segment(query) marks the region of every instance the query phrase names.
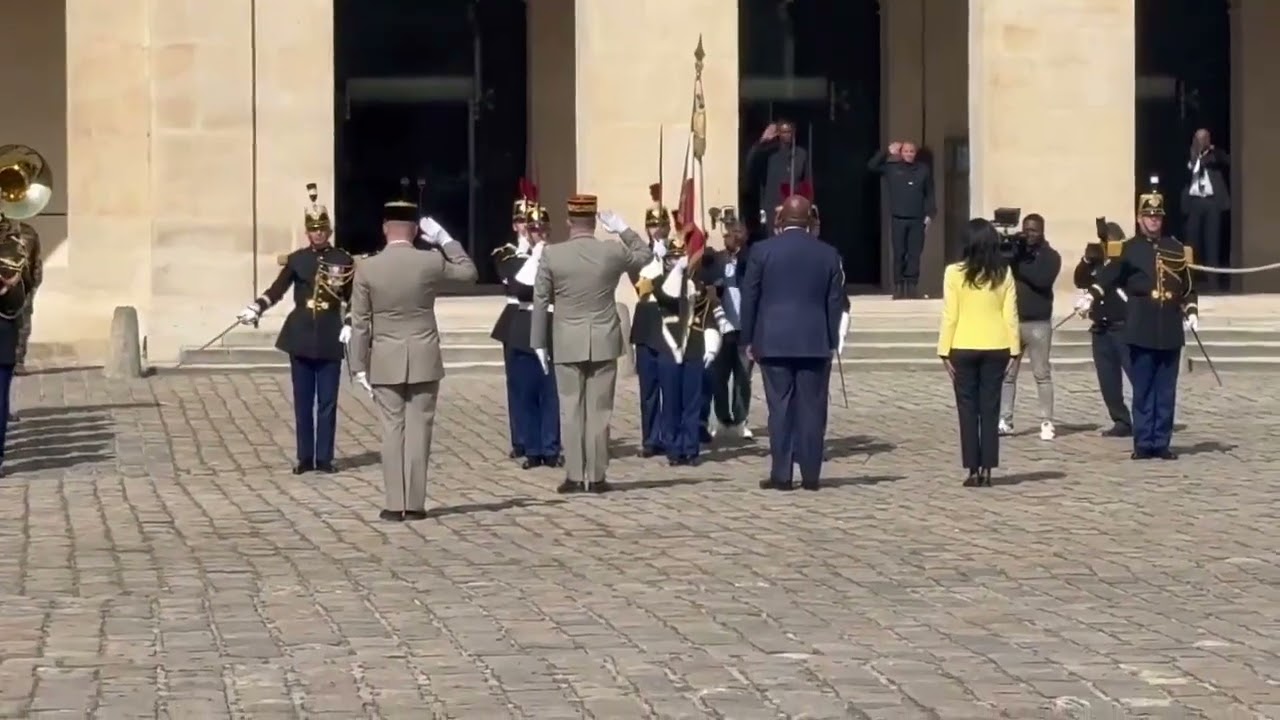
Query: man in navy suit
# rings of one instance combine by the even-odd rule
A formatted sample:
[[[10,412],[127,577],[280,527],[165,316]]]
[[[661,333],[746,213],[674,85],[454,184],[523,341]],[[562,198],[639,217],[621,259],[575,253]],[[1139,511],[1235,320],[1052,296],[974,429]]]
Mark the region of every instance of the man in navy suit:
[[[844,278],[840,256],[834,247],[818,239],[809,231],[814,218],[812,204],[802,196],[792,195],[779,207],[777,235],[756,244],[751,251],[742,282],[740,342],[760,367],[768,406],[771,461],[771,476],[760,484],[763,489],[792,490],[793,462],[799,464],[803,489],[818,490],[823,459],[831,363],[839,345],[840,318],[845,309]]]

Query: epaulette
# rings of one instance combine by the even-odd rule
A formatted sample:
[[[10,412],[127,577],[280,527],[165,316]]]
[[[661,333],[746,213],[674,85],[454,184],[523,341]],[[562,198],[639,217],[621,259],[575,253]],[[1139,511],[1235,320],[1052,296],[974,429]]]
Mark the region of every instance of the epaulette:
[[[511,243],[507,243],[493,250],[490,256],[499,261],[504,261],[518,254],[519,250],[518,247]]]

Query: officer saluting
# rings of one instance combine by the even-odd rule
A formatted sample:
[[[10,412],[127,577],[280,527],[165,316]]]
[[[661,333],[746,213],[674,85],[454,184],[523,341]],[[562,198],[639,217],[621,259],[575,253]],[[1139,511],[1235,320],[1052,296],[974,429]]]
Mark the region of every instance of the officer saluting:
[[[515,436],[520,438],[525,454],[522,469],[563,466],[559,413],[560,408],[555,374],[543,372],[540,361],[531,344],[533,286],[546,244],[549,215],[547,208],[531,201],[524,219],[531,250],[526,254],[511,251],[498,265],[499,274],[516,304],[508,305],[502,316],[508,319],[501,324],[501,336],[495,327],[495,336],[509,351],[508,382],[514,389],[514,398],[508,410],[515,427]],[[550,303],[547,307],[548,316],[555,311]],[[550,335],[550,322],[548,318],[546,332]]]
[[[519,181],[519,194],[512,207],[512,230],[515,235],[514,242],[509,242],[492,251],[492,256],[504,285],[506,303],[491,332],[491,338],[503,344],[503,354],[508,416],[511,445],[509,457],[515,459],[528,456],[528,449],[522,433],[524,429],[518,418],[518,401],[521,391],[518,385],[519,370],[515,368],[514,348],[508,344],[507,339],[511,334],[510,325],[520,303],[517,292],[510,279],[502,270],[504,264],[511,262],[522,262],[529,257],[531,246],[527,226],[529,216],[531,212],[536,214],[538,207],[536,186],[523,178]],[[524,333],[527,341],[527,324]]]
[[[1191,252],[1181,242],[1162,233],[1165,210],[1164,198],[1158,189],[1158,177],[1152,176],[1152,190],[1139,196],[1138,211],[1139,235],[1125,243],[1119,258],[1100,269],[1089,289],[1094,301],[1103,300],[1112,289],[1123,291],[1127,298],[1125,337],[1129,350],[1133,396],[1133,459],[1177,459],[1170,448],[1176,405],[1176,392],[1180,354],[1185,342],[1185,329],[1198,329],[1197,295],[1192,287],[1190,272]]]
[[[286,319],[275,346],[290,356],[295,411],[297,462],[293,469],[294,475],[316,470],[328,473],[336,472],[333,463],[338,397],[344,346],[351,336],[350,321],[342,306],[350,300],[354,261],[349,254],[331,245],[332,225],[328,210],[318,202],[317,185],[313,183],[306,186],[309,197],[304,222],[309,245],[290,254],[276,279],[254,302],[241,311],[238,317],[243,324],[255,324],[264,312],[278,303],[292,285],[295,306]]]

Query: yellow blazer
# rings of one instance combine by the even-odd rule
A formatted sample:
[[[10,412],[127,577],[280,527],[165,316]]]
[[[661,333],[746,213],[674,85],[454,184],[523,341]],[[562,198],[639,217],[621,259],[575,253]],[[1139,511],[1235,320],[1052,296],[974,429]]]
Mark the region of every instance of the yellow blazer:
[[[952,350],[990,350],[1009,349],[1011,355],[1021,355],[1020,335],[1016,301],[1016,286],[1011,271],[998,286],[974,288],[965,284],[962,263],[947,265],[944,276],[943,297],[944,303],[937,351],[939,356],[948,357]]]

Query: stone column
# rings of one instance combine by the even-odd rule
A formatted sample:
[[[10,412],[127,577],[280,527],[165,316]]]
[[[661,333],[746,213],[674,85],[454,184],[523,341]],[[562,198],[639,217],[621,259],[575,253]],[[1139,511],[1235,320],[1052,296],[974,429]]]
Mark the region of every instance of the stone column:
[[[703,81],[707,106],[708,138],[703,191],[707,207],[738,203],[738,142],[738,28],[736,6],[723,0],[648,0],[644,2],[580,2],[576,4],[576,191],[598,194],[602,206],[618,211],[629,223],[639,226],[649,201],[647,187],[658,179],[658,141],[660,129],[665,139],[663,179],[667,186],[665,202],[674,207],[682,171],[690,118],[694,72],[694,52],[701,34],[706,55]]]
[[[1280,112],[1280,75],[1272,64],[1280,37],[1280,4],[1263,0],[1237,0],[1231,10],[1232,165],[1229,183],[1232,197],[1233,265],[1237,267],[1257,266],[1280,262],[1280,247],[1273,238],[1280,224],[1280,206],[1273,200],[1274,188],[1280,185],[1280,141],[1274,127],[1274,120]],[[1280,292],[1280,271],[1272,271],[1241,276],[1236,287],[1248,292]]]
[[[1094,218],[1103,214],[1129,228],[1134,219],[1135,63],[1134,53],[1135,9],[1133,0],[1041,0],[985,0],[969,3],[969,117],[971,160],[971,213],[983,217],[999,206],[1020,207],[1024,213],[1037,212],[1046,217],[1046,235],[1063,256],[1064,271],[1058,282],[1061,292],[1071,288],[1070,272],[1083,252],[1085,244],[1095,237]]]
[[[531,0],[527,3],[528,101],[528,151],[535,177],[530,179],[539,185],[541,200],[552,214],[552,236],[562,238],[565,234],[564,201],[577,188],[577,110],[575,50],[577,1],[573,0]]]
[[[217,3],[150,3],[151,96],[155,107],[151,137],[153,221],[151,232],[151,306],[146,323],[150,360],[162,363],[176,360],[181,346],[202,344],[228,324],[235,312],[252,298],[253,246],[253,156],[254,127],[251,0],[227,0]]]
[[[152,92],[152,58],[149,46],[149,3],[145,0],[66,0],[66,31],[67,157],[65,178],[56,179],[56,192],[65,193],[69,235],[63,248],[65,264],[43,289],[41,315],[58,319],[56,326],[41,329],[41,340],[68,341],[93,338],[105,345],[112,312],[117,305],[134,305],[145,311],[149,304],[151,283],[152,181],[153,167],[150,142],[154,104]]]

